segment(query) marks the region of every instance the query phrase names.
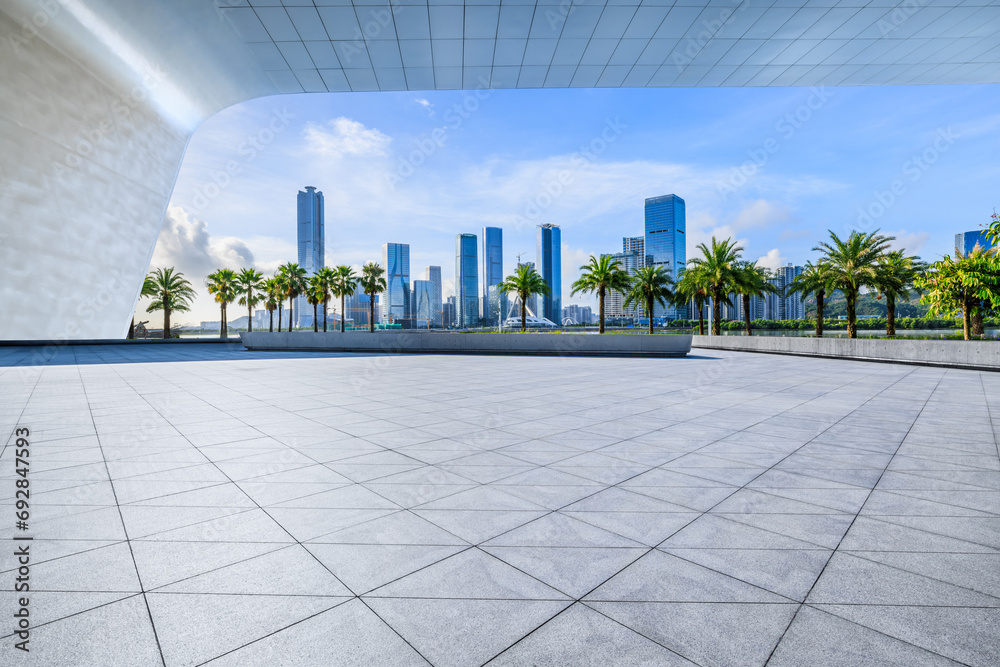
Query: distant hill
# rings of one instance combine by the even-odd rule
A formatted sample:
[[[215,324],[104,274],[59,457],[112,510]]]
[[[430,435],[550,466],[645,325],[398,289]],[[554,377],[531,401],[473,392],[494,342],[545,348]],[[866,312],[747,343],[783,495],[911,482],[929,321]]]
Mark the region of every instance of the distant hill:
[[[857,304],[857,316],[869,316],[887,317],[887,307],[884,299],[878,300],[874,294],[864,294],[859,297]],[[846,316],[846,301],[841,292],[838,291],[824,301],[824,318],[836,318],[840,316]],[[929,306],[919,303],[916,297],[911,302],[897,301],[896,306],[896,317],[925,317]],[[816,305],[815,298],[811,298],[806,301],[806,318],[814,318],[816,313]]]

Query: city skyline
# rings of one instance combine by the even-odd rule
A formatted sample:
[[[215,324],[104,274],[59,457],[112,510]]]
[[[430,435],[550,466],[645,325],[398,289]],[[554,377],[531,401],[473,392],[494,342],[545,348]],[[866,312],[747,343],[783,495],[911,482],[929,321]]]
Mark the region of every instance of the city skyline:
[[[688,203],[688,252],[713,235],[738,239],[750,260],[760,259],[771,268],[816,258],[812,248],[831,229],[841,234],[864,224],[898,237],[898,244],[930,261],[952,250],[955,233],[983,226],[995,206],[996,166],[988,147],[1000,139],[1000,122],[989,86],[864,88],[806,89],[624,90],[497,91],[456,128],[443,118],[468,92],[282,96],[240,104],[209,119],[191,140],[151,265],[175,266],[196,283],[222,265],[251,265],[266,273],[295,257],[294,200],[284,194],[310,183],[323,190],[337,228],[327,240],[327,263],[356,266],[378,259],[381,242],[388,240],[411,243],[415,271],[429,265],[444,266],[443,295],[454,294],[451,244],[455,234],[494,225],[504,229],[504,275],[510,275],[518,253],[533,257],[535,224],[550,222],[563,228],[563,299],[586,257],[614,251],[623,236],[641,233],[643,199],[666,192],[678,192]],[[277,115],[288,122],[250,159],[239,148]],[[418,155],[419,167],[408,163],[417,142],[444,126],[444,141]],[[186,320],[212,319],[215,304],[202,296]],[[933,152],[914,182],[903,167],[925,151]],[[614,140],[595,153],[589,143],[605,129]],[[401,170],[411,174],[389,187],[385,179]],[[521,111],[526,103],[537,111],[527,120]],[[231,159],[239,173],[224,172]],[[607,127],[617,118],[620,135]],[[876,119],[894,117],[891,128]],[[586,295],[577,301],[597,305]]]

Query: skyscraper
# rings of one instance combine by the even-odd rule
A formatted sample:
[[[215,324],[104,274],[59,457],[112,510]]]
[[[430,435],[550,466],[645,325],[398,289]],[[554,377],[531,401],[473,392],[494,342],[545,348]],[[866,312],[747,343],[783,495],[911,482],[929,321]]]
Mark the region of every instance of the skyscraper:
[[[644,253],[652,264],[660,266],[677,281],[686,264],[686,243],[685,239],[686,221],[685,202],[676,194],[645,199],[645,220]],[[669,320],[687,317],[687,308],[670,305],[664,307],[657,304],[654,308],[654,317],[664,317]]]
[[[641,255],[645,255],[645,240],[643,236],[637,237],[623,237],[623,253],[627,254],[631,254],[633,253]]]
[[[479,285],[477,261],[477,238],[475,234],[458,234],[456,240],[456,266],[455,279],[456,301],[456,325],[460,328],[479,326]]]
[[[985,230],[977,230],[956,234],[955,241],[955,247],[964,254],[972,251],[976,244],[981,245],[986,250],[995,246],[986,235]]]
[[[494,319],[498,317],[498,310],[497,291],[493,289],[493,298],[491,299],[491,288],[501,283],[503,279],[502,228],[484,226],[482,242],[482,313],[484,318]]]
[[[430,281],[433,285],[431,300],[431,326],[438,327],[444,326],[443,317],[442,283],[440,266],[428,266],[425,271],[424,279]]]
[[[418,329],[430,329],[432,314],[433,283],[428,280],[413,280],[413,286],[411,303],[413,326]]]
[[[442,316],[443,326],[448,327],[455,326],[456,318],[455,314],[456,310],[456,300],[455,296],[451,296],[443,303]]]
[[[325,265],[324,194],[313,186],[306,186],[304,191],[299,191],[297,198],[297,235],[298,265],[306,270],[307,277],[312,275]],[[294,320],[299,327],[312,326],[313,316],[312,306],[308,304],[306,296],[300,296],[295,299]]]
[[[381,318],[384,324],[400,324],[405,328],[409,328],[411,315],[410,300],[411,294],[409,256],[409,244],[387,243],[382,246],[382,262],[386,272],[387,288],[382,299]]]
[[[561,232],[559,226],[552,224],[543,224],[537,226],[537,271],[549,286],[550,294],[539,297],[540,307],[540,313],[536,313],[537,316],[546,318],[557,324],[561,324],[562,307],[561,302]]]

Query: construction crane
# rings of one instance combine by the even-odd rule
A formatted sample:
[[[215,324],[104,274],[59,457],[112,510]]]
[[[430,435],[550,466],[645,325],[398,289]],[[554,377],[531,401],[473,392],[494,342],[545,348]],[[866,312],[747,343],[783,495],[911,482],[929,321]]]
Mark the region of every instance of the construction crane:
[[[522,265],[521,264],[521,257],[526,254],[528,253],[526,252],[521,252],[516,255],[517,263],[518,266]]]

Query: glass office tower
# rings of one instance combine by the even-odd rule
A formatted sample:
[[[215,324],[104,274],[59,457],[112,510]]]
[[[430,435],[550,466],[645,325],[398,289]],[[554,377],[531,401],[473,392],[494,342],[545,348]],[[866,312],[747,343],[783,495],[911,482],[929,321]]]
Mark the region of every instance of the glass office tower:
[[[978,244],[986,250],[995,246],[987,236],[985,230],[977,230],[956,234],[954,246],[964,254],[968,254]]]
[[[499,285],[503,280],[502,233],[502,229],[495,227],[483,227],[482,250],[482,317],[493,319],[498,318],[498,312],[496,294],[495,286]]]
[[[432,303],[434,287],[432,282],[428,280],[414,280],[411,300],[413,325],[416,329],[427,329],[431,327],[432,313]]]
[[[307,277],[312,275],[325,265],[324,197],[322,192],[317,190],[314,186],[306,186],[304,191],[299,191],[297,198],[297,261],[300,267],[305,268]],[[297,327],[311,327],[313,323],[313,311],[305,296],[299,296],[294,301],[295,313],[291,315]]]
[[[381,319],[383,324],[400,324],[405,328],[409,328],[411,315],[410,300],[411,295],[409,257],[409,244],[387,243],[382,246],[382,263],[386,271],[387,288],[382,299]]]
[[[443,298],[442,291],[441,266],[428,266],[425,271],[424,279],[430,281],[433,286],[433,290],[431,298],[431,326],[436,327],[443,327]]]
[[[561,324],[562,320],[561,289],[561,232],[559,226],[552,224],[543,224],[537,226],[537,271],[547,283],[550,289],[550,294],[539,297],[540,312],[536,314],[557,324]]]
[[[659,265],[677,281],[686,264],[686,242],[685,238],[686,222],[685,201],[675,194],[645,199],[645,219],[644,252],[647,258],[653,265]],[[664,306],[658,304],[654,308],[654,317],[672,319],[687,318],[687,307]]]
[[[479,285],[477,261],[477,238],[475,234],[458,234],[456,241],[456,267],[455,278],[456,300],[456,326],[460,328],[479,326]]]

